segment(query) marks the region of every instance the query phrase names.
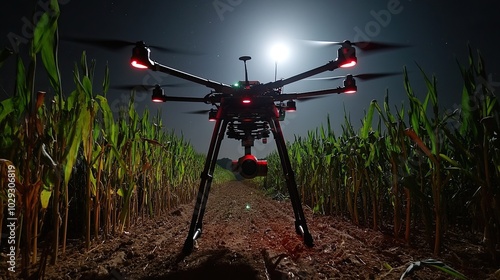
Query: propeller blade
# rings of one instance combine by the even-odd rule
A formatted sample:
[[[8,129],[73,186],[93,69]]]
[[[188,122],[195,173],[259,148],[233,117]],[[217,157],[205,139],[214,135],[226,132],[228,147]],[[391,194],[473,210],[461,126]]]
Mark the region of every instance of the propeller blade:
[[[375,79],[392,76],[400,75],[403,73],[399,72],[388,72],[384,73],[369,73],[363,74],[351,75],[355,78],[366,81],[370,80]],[[310,78],[306,80],[331,80],[344,79],[347,77],[345,76],[333,76],[335,77],[330,77]]]
[[[303,102],[317,99],[322,98],[323,98],[327,95],[324,95],[320,96],[315,96],[307,97],[303,97],[296,99],[296,101],[301,102]]]
[[[196,114],[201,115],[207,114],[212,110],[197,110],[193,111],[189,111],[184,113],[192,114]]]
[[[392,76],[402,75],[402,73],[400,72],[389,72],[385,73],[370,73],[354,75],[352,76],[361,80],[366,80],[366,81],[370,80],[375,79]]]
[[[312,45],[315,46],[323,47],[324,46],[340,45],[343,43],[341,42],[328,41],[312,40],[301,40],[304,42]]]
[[[357,42],[345,41],[351,43],[351,45],[355,46],[362,51],[379,51],[391,49],[395,49],[409,47],[409,45],[402,44],[390,43],[370,41],[361,41]],[[302,40],[305,42],[311,44],[315,46],[320,46],[320,47],[337,45],[341,45],[345,42],[328,41],[310,40]]]
[[[358,48],[363,51],[379,51],[392,49],[396,49],[409,47],[409,45],[400,44],[392,43],[375,42],[371,41],[362,41],[358,42],[353,42],[352,44]]]
[[[110,39],[88,38],[66,37],[62,37],[61,40],[76,43],[93,46],[105,49],[111,51],[117,51],[127,47],[134,46],[138,43],[136,42],[118,39]],[[200,55],[201,53],[172,48],[168,48],[160,46],[154,45],[147,45],[148,47],[162,52],[175,54],[179,54]]]
[[[146,85],[128,84],[123,84],[125,85],[121,85],[111,86],[111,88],[119,90],[134,90],[132,89],[141,90],[150,90],[154,88],[156,86],[152,85]],[[163,87],[175,88],[184,87],[188,86],[188,84],[184,83],[173,83],[171,84],[163,84],[158,86]]]
[[[155,46],[148,45],[148,47],[158,50],[165,53],[177,54],[192,55],[201,55],[204,54],[200,52],[181,50],[182,49],[168,48],[159,46],[155,45]]]
[[[326,77],[310,78],[304,80],[333,80],[345,78],[345,76],[336,76],[332,77]]]
[[[136,44],[136,42],[127,41],[123,40],[107,39],[87,38],[67,37],[61,37],[61,40],[76,43],[94,46],[112,51],[114,51],[122,49],[126,47],[132,46]]]

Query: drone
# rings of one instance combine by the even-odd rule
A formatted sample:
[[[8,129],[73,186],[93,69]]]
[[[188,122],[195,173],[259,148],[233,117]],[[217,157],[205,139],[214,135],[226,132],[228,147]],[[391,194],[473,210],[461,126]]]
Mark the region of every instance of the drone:
[[[308,248],[314,245],[312,236],[307,226],[306,220],[297,188],[295,177],[280,124],[285,119],[285,112],[296,111],[296,100],[315,98],[331,94],[354,93],[357,89],[355,78],[368,79],[388,76],[394,73],[350,75],[345,76],[341,86],[334,88],[314,91],[295,93],[287,93],[281,92],[284,86],[313,76],[328,71],[333,71],[340,68],[348,68],[357,65],[356,48],[367,50],[394,48],[400,46],[383,43],[369,42],[352,42],[347,40],[342,42],[329,42],[329,44],[339,46],[336,58],[323,65],[288,78],[265,83],[248,80],[247,62],[251,60],[251,56],[242,56],[238,58],[244,63],[245,79],[232,85],[226,84],[196,76],[161,64],[151,59],[151,48],[143,41],[125,44],[134,45],[130,62],[132,66],[138,69],[156,71],[208,87],[212,91],[203,97],[170,96],[165,94],[161,85],[155,85],[152,91],[152,101],[157,103],[170,102],[195,102],[208,104],[214,107],[207,112],[209,120],[215,122],[214,128],[206,158],[188,234],[183,247],[183,253],[190,254],[193,250],[195,242],[202,234],[203,220],[221,143],[224,137],[241,141],[245,154],[237,160],[232,161],[232,169],[246,179],[250,179],[259,176],[267,176],[267,161],[257,159],[251,151],[255,141],[261,139],[263,143],[267,143],[267,138],[272,134],[276,144],[294,213],[295,221],[295,232],[302,237],[304,243]],[[107,40],[107,46],[120,45],[126,43],[116,40]]]

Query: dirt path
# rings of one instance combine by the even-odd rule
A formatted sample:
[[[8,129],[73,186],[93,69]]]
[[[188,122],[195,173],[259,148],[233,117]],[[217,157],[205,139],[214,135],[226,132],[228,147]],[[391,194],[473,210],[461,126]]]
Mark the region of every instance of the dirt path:
[[[315,215],[305,207],[305,215],[315,243],[314,248],[307,248],[295,232],[292,206],[288,200],[280,201],[269,198],[260,191],[241,182],[232,182],[213,187],[209,198],[203,232],[193,253],[187,257],[180,254],[189,226],[193,205],[181,206],[166,217],[140,222],[119,237],[94,246],[90,252],[84,252],[81,245],[71,246],[56,266],[47,266],[45,279],[398,279],[410,262],[430,258],[432,252],[420,246],[407,246],[381,233],[358,227],[337,218]],[[472,279],[486,279],[491,270],[479,265],[481,261],[472,252],[481,248],[468,243],[469,253],[449,251],[446,255],[446,262]],[[452,279],[436,270],[425,269],[409,279]]]

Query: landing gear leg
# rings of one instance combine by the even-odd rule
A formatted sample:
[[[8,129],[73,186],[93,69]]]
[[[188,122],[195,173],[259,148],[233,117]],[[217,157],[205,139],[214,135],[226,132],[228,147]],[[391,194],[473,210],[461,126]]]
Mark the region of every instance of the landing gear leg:
[[[313,239],[308,229],[302,207],[296,184],[294,173],[292,169],[291,164],[282,132],[278,118],[274,117],[269,122],[275,139],[277,148],[280,158],[285,178],[293,209],[295,217],[295,228],[297,233],[303,236],[304,242],[308,247],[313,247]]]
[[[220,147],[227,125],[227,120],[217,119],[205,163],[204,169],[201,175],[201,179],[196,202],[190,226],[189,232],[183,247],[183,253],[188,254],[192,252],[194,245],[194,241],[202,234],[202,223],[209,194],[218,155]]]

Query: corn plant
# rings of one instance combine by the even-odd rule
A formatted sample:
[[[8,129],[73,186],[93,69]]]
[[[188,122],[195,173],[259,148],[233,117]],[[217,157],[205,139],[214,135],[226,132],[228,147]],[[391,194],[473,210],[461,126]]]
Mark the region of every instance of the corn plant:
[[[394,236],[399,237],[404,227],[404,239],[411,243],[411,231],[423,224],[426,238],[435,255],[440,253],[448,222],[452,221],[456,224],[483,230],[483,240],[494,260],[500,233],[498,229],[500,213],[497,200],[500,169],[500,147],[498,137],[500,129],[499,106],[481,56],[477,63],[469,49],[469,65],[460,68],[464,83],[461,108],[454,111],[444,110],[440,106],[436,77],[430,78],[420,68],[427,93],[420,100],[410,84],[408,73],[404,70],[404,84],[408,103],[404,106],[391,108],[388,92],[382,106],[376,100],[371,102],[359,129],[355,128],[345,111],[341,132],[337,137],[331,128],[329,120],[326,128],[322,127],[309,131],[306,137],[296,136],[294,142],[288,143],[290,156],[302,198],[314,211],[347,216],[355,223],[361,225],[370,223],[374,229],[392,227]],[[268,156],[269,172],[265,182],[266,188],[282,192],[284,183],[280,175],[280,162],[276,152]],[[377,115],[378,122],[375,127],[372,122]]]
[[[499,190],[500,168],[500,147],[497,134],[500,130],[500,122],[499,118],[500,108],[498,104],[494,89],[488,82],[488,75],[485,69],[485,63],[479,51],[476,64],[472,51],[469,47],[469,61],[467,67],[460,67],[464,82],[460,115],[454,114],[458,123],[454,126],[445,128],[444,131],[452,143],[454,154],[448,161],[460,171],[463,184],[457,192],[465,197],[461,202],[468,206],[469,212],[475,220],[479,221],[478,226],[483,228],[483,241],[494,260],[496,258],[496,247],[500,239],[500,233],[497,226],[500,222],[500,210],[497,205],[497,198]]]
[[[102,87],[96,91],[94,73],[95,61],[89,61],[84,51],[74,70],[74,89],[68,94],[63,94],[60,72],[57,59],[58,47],[57,22],[59,12],[57,0],[50,0],[51,11],[43,13],[34,30],[34,37],[29,46],[27,67],[20,53],[14,53],[6,49],[0,51],[0,66],[10,57],[16,57],[16,72],[15,91],[11,97],[0,102],[0,172],[1,176],[0,187],[1,216],[6,205],[7,189],[5,170],[6,162],[16,167],[16,183],[17,219],[23,223],[15,229],[20,239],[16,250],[21,251],[23,276],[27,276],[27,266],[37,261],[38,235],[45,234],[51,241],[44,250],[42,266],[50,253],[52,263],[56,264],[61,248],[64,255],[69,230],[68,225],[70,220],[85,216],[85,224],[76,224],[71,228],[78,230],[77,236],[84,236],[87,250],[91,248],[93,240],[100,238],[102,233],[105,239],[123,231],[140,217],[147,218],[167,212],[181,203],[186,203],[193,198],[204,155],[197,154],[192,146],[172,132],[167,132],[162,124],[160,111],[152,121],[147,110],[141,116],[135,111],[133,93],[128,107],[120,110],[116,119],[108,104],[106,93],[109,86],[109,71],[106,66]],[[55,95],[52,100],[46,100],[45,92],[35,91],[36,69],[37,59],[40,57]]]
[[[51,10],[42,14],[33,31],[33,38],[30,42],[28,52],[28,67],[26,68],[21,54],[17,52],[17,56],[15,91],[12,97],[2,101],[0,123],[3,128],[1,145],[2,157],[9,159],[17,166],[19,183],[17,187],[20,210],[19,215],[22,225],[18,232],[23,241],[22,252],[23,257],[22,266],[23,275],[27,274],[27,268],[29,264],[36,261],[38,226],[38,212],[40,192],[42,188],[44,176],[44,166],[43,162],[45,134],[44,127],[45,118],[43,106],[45,99],[45,93],[35,91],[36,70],[37,60],[41,57],[43,65],[49,74],[49,79],[56,92],[60,92],[58,69],[55,65],[54,54],[56,50],[54,39],[57,35],[57,20],[59,13],[57,1],[52,1],[48,4]],[[12,52],[3,50],[0,55],[2,63]],[[32,252],[34,252],[33,257],[29,259]]]

